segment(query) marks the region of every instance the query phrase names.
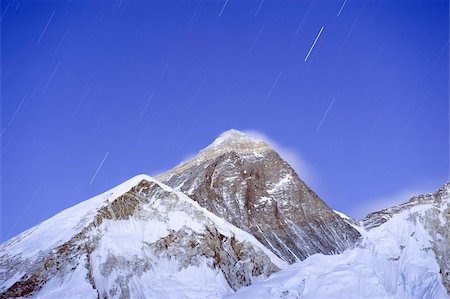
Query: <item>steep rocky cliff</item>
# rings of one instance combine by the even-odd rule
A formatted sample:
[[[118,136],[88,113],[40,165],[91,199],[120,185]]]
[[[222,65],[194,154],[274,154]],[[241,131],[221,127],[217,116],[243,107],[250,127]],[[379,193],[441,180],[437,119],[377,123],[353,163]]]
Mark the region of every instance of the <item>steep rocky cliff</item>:
[[[210,211],[251,234],[280,257],[290,263],[302,260],[315,253],[333,254],[338,253],[354,245],[360,237],[359,233],[335,213],[302,181],[294,170],[264,141],[252,138],[238,131],[231,130],[224,133],[194,158],[159,176],[159,180],[172,187],[183,192]]]

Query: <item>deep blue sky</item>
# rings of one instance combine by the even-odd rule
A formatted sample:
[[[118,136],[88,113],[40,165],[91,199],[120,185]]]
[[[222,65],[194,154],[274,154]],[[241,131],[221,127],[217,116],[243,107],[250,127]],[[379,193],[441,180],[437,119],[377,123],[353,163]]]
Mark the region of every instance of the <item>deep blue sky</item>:
[[[70,206],[106,190],[139,173],[155,174],[170,168],[212,142],[217,135],[230,128],[258,131],[295,153],[308,167],[308,183],[331,207],[360,218],[367,207],[412,190],[433,190],[448,180],[448,91],[449,11],[447,1],[351,1],[293,1],[125,1],[16,1],[1,1],[1,241],[5,240]],[[322,27],[322,31],[306,61],[306,57]]]

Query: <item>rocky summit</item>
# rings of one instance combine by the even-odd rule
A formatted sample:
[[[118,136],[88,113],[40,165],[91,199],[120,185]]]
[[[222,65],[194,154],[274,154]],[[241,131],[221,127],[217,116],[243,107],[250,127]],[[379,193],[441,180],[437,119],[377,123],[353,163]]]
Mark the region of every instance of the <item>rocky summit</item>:
[[[162,182],[186,194],[208,210],[255,236],[258,240],[284,260],[290,263],[302,260],[315,253],[333,254],[341,252],[355,244],[361,235],[357,231],[329,208],[299,177],[292,167],[286,162],[264,141],[252,138],[246,134],[235,130],[231,130],[224,133],[192,159],[157,177]]]

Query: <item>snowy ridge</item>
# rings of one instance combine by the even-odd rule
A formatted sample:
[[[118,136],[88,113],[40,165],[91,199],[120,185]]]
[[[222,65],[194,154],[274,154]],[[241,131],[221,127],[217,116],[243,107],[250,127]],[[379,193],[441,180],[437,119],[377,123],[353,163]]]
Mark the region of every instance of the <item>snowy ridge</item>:
[[[151,179],[149,176],[142,174],[136,176],[113,188],[78,204],[62,211],[49,219],[33,227],[4,243],[0,245],[0,257],[6,252],[11,255],[20,253],[23,258],[31,257],[39,251],[44,251],[62,244],[66,242],[81,230],[85,226],[93,220],[97,211],[106,203],[125,193],[141,181],[147,179]]]
[[[206,210],[184,194],[176,191],[148,176],[139,175],[111,190],[64,211],[2,245],[0,253],[0,298],[31,296],[39,298],[88,298],[107,297],[112,298],[151,297],[187,298],[210,297],[219,298],[251,283],[259,280],[287,265],[252,236]],[[44,245],[45,240],[56,240]]]
[[[343,213],[336,210],[333,210],[334,212],[342,218],[347,220],[351,219],[351,218]]]
[[[328,256],[321,254],[317,254],[276,273],[266,280],[241,290],[227,298],[349,298],[450,298],[442,280],[442,266],[438,255],[450,253],[449,248],[439,248],[449,243],[448,236],[450,205],[448,193],[438,199],[439,204],[425,203],[414,205],[409,205],[408,209],[399,210],[384,223],[367,231],[362,227],[363,240],[359,245],[340,254]],[[448,254],[444,259],[448,261]]]
[[[442,187],[437,191],[432,193],[424,194],[412,197],[409,201],[401,204],[383,209],[379,211],[375,211],[367,215],[366,219],[363,220],[363,224],[365,228],[370,229],[378,226],[391,218],[402,211],[420,205],[427,205],[429,204],[437,206],[441,205],[443,200],[444,202],[450,195],[450,181]]]

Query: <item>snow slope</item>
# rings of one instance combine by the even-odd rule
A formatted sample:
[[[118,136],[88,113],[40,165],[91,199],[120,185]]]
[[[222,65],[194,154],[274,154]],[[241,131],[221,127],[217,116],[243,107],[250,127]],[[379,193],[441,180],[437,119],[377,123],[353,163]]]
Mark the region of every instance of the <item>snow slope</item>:
[[[443,200],[432,202],[427,201],[416,203],[398,211],[388,217],[386,222],[369,230],[359,227],[363,237],[362,242],[356,247],[337,255],[329,255],[317,254],[276,273],[266,280],[241,290],[226,298],[450,298],[443,284],[436,248],[449,243],[448,237],[443,239],[441,235],[435,234],[442,228],[448,228],[449,200],[448,194]],[[448,251],[448,246],[444,251]]]
[[[142,174],[109,191],[64,211],[48,220],[1,245],[0,250],[0,298],[31,296],[38,298],[95,298],[99,297],[118,298],[143,298],[147,297],[168,298],[218,298],[261,279],[287,265],[252,236],[209,212],[187,196]]]
[[[138,175],[101,194],[80,203],[61,212],[13,238],[6,242],[0,245],[0,253],[7,249],[9,255],[20,253],[24,259],[34,255],[39,251],[43,251],[57,246],[69,240],[74,235],[80,231],[86,224],[92,221],[99,208],[109,200],[112,200],[125,193],[142,180],[150,177],[143,175]]]

